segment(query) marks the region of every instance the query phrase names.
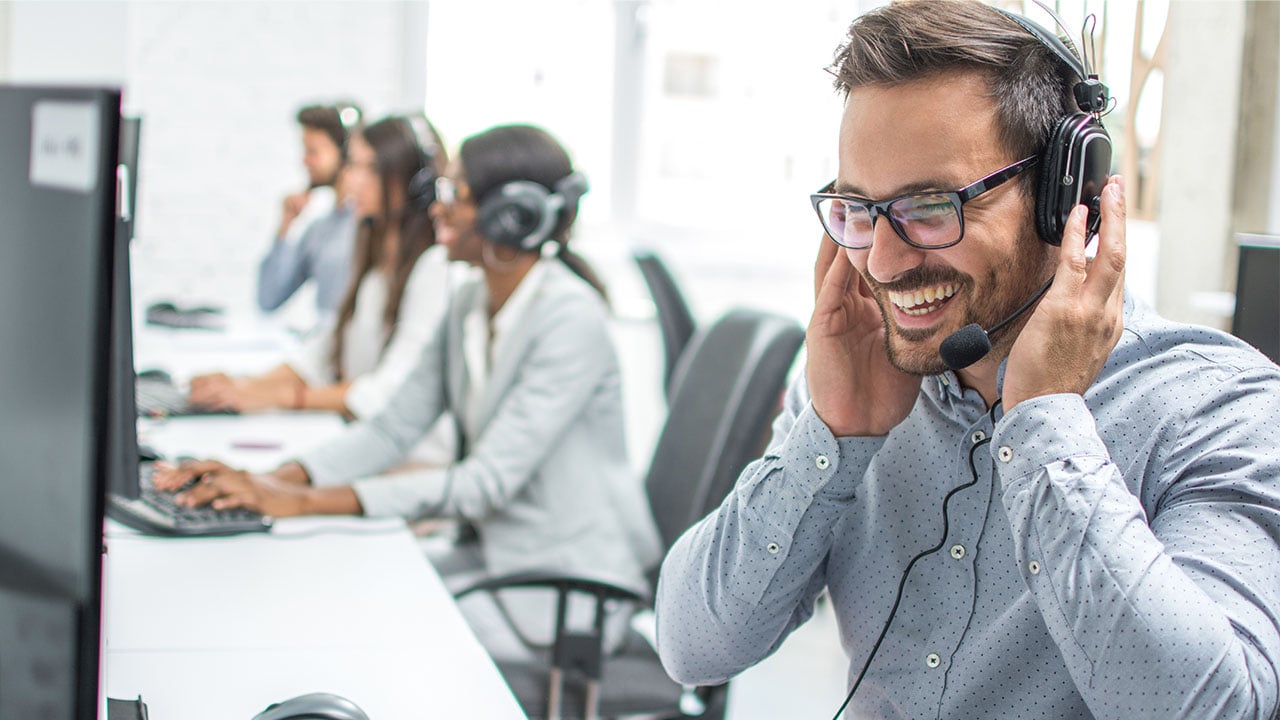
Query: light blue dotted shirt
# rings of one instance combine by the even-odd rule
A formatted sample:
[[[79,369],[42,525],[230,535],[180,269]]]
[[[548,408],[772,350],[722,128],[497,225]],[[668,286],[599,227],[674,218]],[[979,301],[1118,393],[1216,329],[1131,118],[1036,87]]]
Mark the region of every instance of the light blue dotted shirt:
[[[681,537],[664,561],[657,601],[658,648],[669,674],[686,684],[720,683],[772,653],[813,611],[816,598],[828,588],[850,664],[850,686],[887,620],[902,572],[912,557],[943,539],[942,502],[948,491],[972,480],[967,457],[976,443],[977,482],[951,498],[950,525],[940,550],[915,563],[891,626],[845,716],[852,718],[1272,718],[1276,711],[1280,640],[1280,368],[1249,347],[1219,331],[1171,323],[1127,297],[1124,335],[1087,395],[1056,395],[1030,399],[993,423],[978,393],[961,388],[954,374],[926,378],[910,416],[884,438],[836,438],[814,413],[802,377],[792,386],[766,455],[747,468],[722,506]],[[832,715],[844,699],[832,697]]]

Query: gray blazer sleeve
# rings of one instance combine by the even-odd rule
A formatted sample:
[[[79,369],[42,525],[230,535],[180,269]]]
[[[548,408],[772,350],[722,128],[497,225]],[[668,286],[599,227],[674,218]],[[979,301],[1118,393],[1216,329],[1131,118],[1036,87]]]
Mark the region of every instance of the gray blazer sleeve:
[[[523,342],[512,343],[509,351],[520,353],[517,370],[467,457],[445,470],[426,470],[358,481],[355,488],[367,515],[442,515],[481,519],[503,509],[530,482],[570,425],[577,421],[615,363],[603,313],[599,300],[582,294],[555,297],[530,309]],[[449,357],[461,357],[458,348]]]

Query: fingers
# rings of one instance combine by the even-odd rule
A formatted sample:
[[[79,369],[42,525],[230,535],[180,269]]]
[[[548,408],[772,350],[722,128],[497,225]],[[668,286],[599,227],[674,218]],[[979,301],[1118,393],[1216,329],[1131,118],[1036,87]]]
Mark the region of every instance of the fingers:
[[[222,463],[215,461],[184,460],[176,464],[165,462],[157,463],[151,479],[156,488],[167,491],[173,491],[182,487],[195,478],[212,473],[231,470]]]
[[[1087,263],[1085,253],[1086,239],[1087,208],[1083,205],[1077,205],[1070,213],[1064,228],[1058,265],[1054,279],[1054,286],[1052,291],[1070,297],[1076,296],[1085,278]]]
[[[1086,259],[1085,250],[1088,238],[1086,234],[1087,208],[1082,205],[1076,206],[1069,215],[1064,231],[1058,268],[1055,277],[1055,291],[1070,296],[1080,295],[1085,300],[1104,304],[1118,293],[1123,293],[1123,274],[1126,252],[1123,182],[1119,176],[1113,176],[1106,183],[1100,197],[1100,223],[1097,235],[1098,243],[1094,261],[1090,262]]]
[[[1123,281],[1127,250],[1125,227],[1126,214],[1122,178],[1113,175],[1108,181],[1101,194],[1101,218],[1097,252],[1085,282],[1085,290],[1095,301],[1104,302],[1123,292]]]
[[[815,263],[814,278],[814,284],[815,300],[819,297],[827,275],[840,250],[839,246],[830,240],[824,231],[821,237],[819,252]]]
[[[211,504],[216,508],[229,507],[238,507],[245,502],[246,494],[249,489],[249,481],[243,472],[226,469],[226,471],[204,475],[192,488],[178,495],[175,499],[178,503],[188,506],[197,506]]]
[[[840,305],[847,294],[855,273],[852,265],[848,260],[846,253],[834,243],[829,241],[824,244],[831,246],[830,258],[827,262],[825,273],[816,287],[815,311],[825,308],[829,309]]]
[[[222,409],[240,409],[241,402],[240,391],[233,380],[224,376],[211,376],[199,380],[193,380],[188,396],[189,400],[194,404],[206,407]]]

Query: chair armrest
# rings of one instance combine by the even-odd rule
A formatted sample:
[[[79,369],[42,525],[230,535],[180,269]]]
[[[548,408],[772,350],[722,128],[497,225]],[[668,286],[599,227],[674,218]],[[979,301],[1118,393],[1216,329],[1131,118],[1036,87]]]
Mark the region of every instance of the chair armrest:
[[[570,592],[581,592],[595,596],[600,600],[628,600],[638,602],[645,602],[645,596],[633,590],[601,580],[547,571],[525,571],[482,579],[454,593],[456,599],[476,591],[486,591],[491,592],[504,589],[525,588],[538,588],[555,589],[561,597]]]
[[[611,600],[644,603],[645,596],[631,589],[600,580],[548,571],[526,571],[482,579],[458,591],[453,595],[458,599],[477,591],[493,592],[508,589],[543,589],[555,591],[557,596],[551,661],[553,690],[549,690],[549,697],[558,697],[560,681],[565,672],[576,671],[586,677],[590,686],[600,681],[604,653],[604,628],[606,603]],[[592,630],[585,632],[568,630],[566,623],[569,597],[571,593],[580,593],[593,597],[595,614]]]

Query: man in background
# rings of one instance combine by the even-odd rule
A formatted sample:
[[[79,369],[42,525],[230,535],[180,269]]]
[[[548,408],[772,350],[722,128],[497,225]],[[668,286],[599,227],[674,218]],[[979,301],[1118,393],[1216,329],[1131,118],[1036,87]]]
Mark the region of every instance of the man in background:
[[[302,130],[303,161],[307,171],[309,184],[307,190],[284,197],[281,222],[271,249],[259,266],[258,305],[264,311],[274,311],[286,302],[309,280],[315,280],[315,308],[321,321],[334,313],[347,285],[356,226],[355,215],[343,196],[341,178],[345,160],[345,147],[350,129],[359,122],[360,112],[353,104],[305,106],[298,111],[297,120]]]

